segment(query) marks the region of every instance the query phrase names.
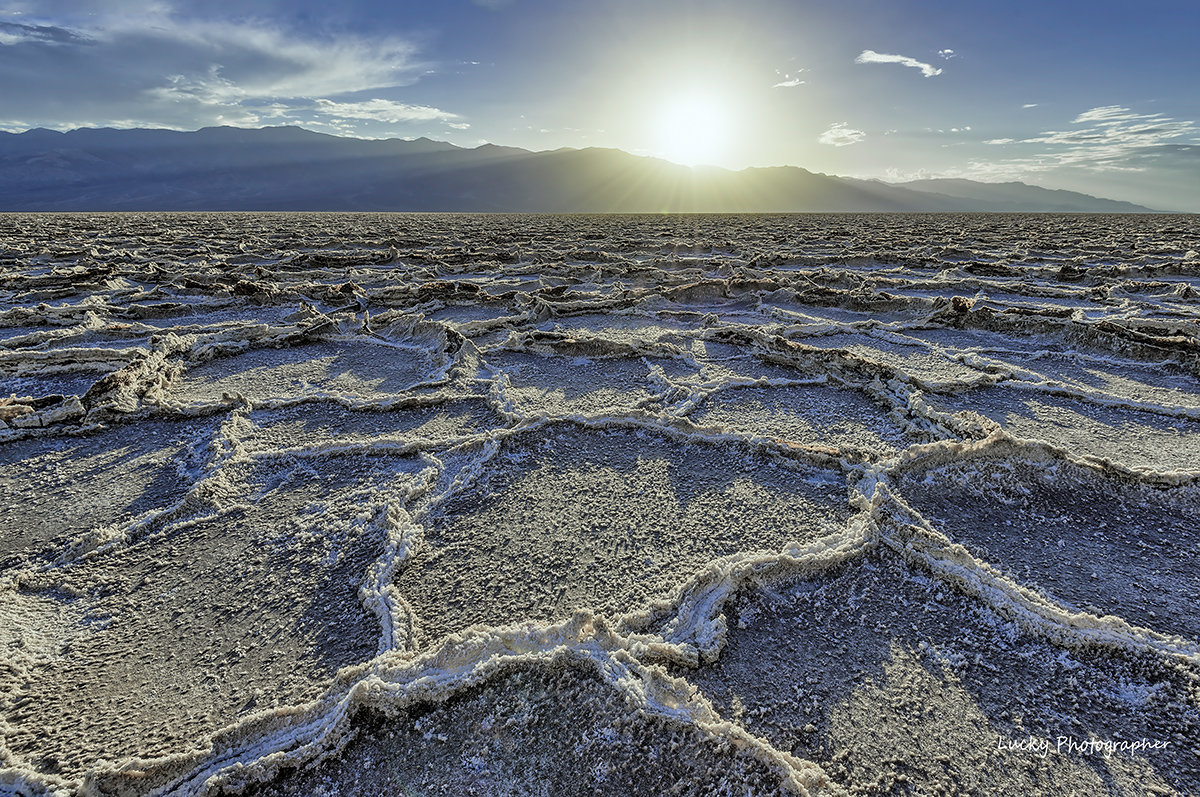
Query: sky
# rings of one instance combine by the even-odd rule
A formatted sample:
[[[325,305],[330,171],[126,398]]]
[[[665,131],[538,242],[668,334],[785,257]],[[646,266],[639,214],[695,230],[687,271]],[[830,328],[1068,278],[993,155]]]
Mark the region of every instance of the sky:
[[[1132,201],[1158,209],[1200,212],[1200,0],[747,0],[719,2],[672,0],[354,0],[332,3],[327,0],[0,0],[0,130],[155,127],[191,130],[214,125],[249,127],[296,124],[314,131],[367,138],[431,138],[469,147],[490,143],[533,149],[608,147],[679,162],[731,168],[791,165],[829,174],[896,181],[941,177],[1022,182]]]

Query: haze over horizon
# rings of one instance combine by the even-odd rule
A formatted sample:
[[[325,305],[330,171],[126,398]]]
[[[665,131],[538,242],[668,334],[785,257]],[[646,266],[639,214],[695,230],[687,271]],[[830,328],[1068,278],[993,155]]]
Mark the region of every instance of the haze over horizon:
[[[735,170],[792,164],[816,172],[897,182],[934,177],[1026,182],[1174,210],[1200,211],[1200,100],[1193,86],[1200,59],[1189,39],[1200,24],[1200,6],[1180,0],[1043,4],[1030,2],[955,3],[864,0],[827,4],[751,0],[734,8],[714,2],[604,0],[586,5],[535,0],[481,0],[431,4],[349,2],[330,8],[316,2],[102,2],[0,2],[0,70],[6,85],[0,130],[149,127],[194,130],[216,124],[250,128],[293,124],[317,132],[365,138],[428,138],[470,148],[486,142],[536,151],[602,146],[690,165],[709,164]]]

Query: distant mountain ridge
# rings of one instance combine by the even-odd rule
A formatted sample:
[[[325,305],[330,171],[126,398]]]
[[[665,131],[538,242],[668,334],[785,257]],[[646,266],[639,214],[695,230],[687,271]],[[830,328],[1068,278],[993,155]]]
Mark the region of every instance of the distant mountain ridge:
[[[0,133],[0,211],[199,211],[203,210],[573,212],[1152,212],[1136,204],[1014,183],[992,184],[961,180],[923,180],[898,184],[831,176],[793,167],[752,168],[734,172],[713,167],[690,168],[613,149],[564,149],[540,152],[488,144],[470,149],[428,139],[365,140],[321,134],[295,127],[242,128],[216,127],[190,132],[150,129],[86,128],[64,132],[37,129],[18,134]]]

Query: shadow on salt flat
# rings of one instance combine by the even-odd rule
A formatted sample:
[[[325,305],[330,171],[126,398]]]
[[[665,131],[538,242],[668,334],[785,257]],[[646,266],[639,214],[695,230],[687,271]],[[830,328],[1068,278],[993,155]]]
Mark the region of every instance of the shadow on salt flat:
[[[1077,794],[1087,792],[1141,795],[1145,786],[1170,784],[1186,794],[1200,787],[1200,754],[1183,741],[1200,720],[1189,690],[1196,674],[1153,657],[1068,651],[1027,635],[986,606],[909,567],[892,554],[884,551],[820,576],[743,593],[728,608],[730,630],[726,646],[715,664],[677,673],[700,687],[722,713],[779,748],[822,764],[835,781],[856,793],[905,793],[915,783],[921,793]],[[1055,750],[1059,735],[1085,742],[1093,736],[1103,740],[1150,738],[1169,741],[1167,749],[1132,755],[1068,755]],[[1049,741],[1048,755],[1001,748],[1000,741],[1026,741],[1031,736]]]
[[[896,323],[911,319],[912,310],[908,308],[890,309],[860,310],[837,306],[824,306],[794,303],[796,304],[774,303],[770,305],[764,304],[762,308],[764,315],[770,317],[772,308],[777,307],[777,315],[790,322],[799,324],[826,323],[848,324],[868,322],[875,323]]]
[[[892,343],[864,335],[838,333],[819,337],[797,337],[796,342],[823,349],[844,349],[861,357],[892,367],[913,378],[930,385],[939,385],[977,382],[983,374],[978,370],[950,359],[922,345],[907,345]]]
[[[431,440],[435,443],[502,427],[504,423],[483,399],[450,400],[432,405],[383,410],[348,410],[340,404],[324,403],[308,403],[276,409],[254,410],[248,416],[255,427],[245,432],[242,439],[247,451],[254,452],[276,449],[317,446],[328,443],[368,443],[383,437]]]
[[[56,352],[68,349],[80,349],[103,350],[114,353],[113,359],[129,360],[136,349],[151,349],[150,340],[154,333],[137,331],[130,329],[116,329],[111,327],[98,330],[89,329],[71,334],[51,337],[40,336],[35,339],[26,339],[26,345],[15,346],[12,351],[31,352]]]
[[[1042,351],[1059,351],[1066,347],[1062,342],[1049,337],[1019,337],[989,330],[962,328],[905,329],[899,334],[949,350],[960,351],[965,350],[978,351],[989,356],[992,352],[1007,353],[1026,353]]]
[[[1118,480],[1066,462],[1042,463],[979,457],[925,471],[903,473],[897,488],[904,498],[939,530],[976,552],[977,557],[1010,573],[1017,580],[1034,585],[1071,606],[1098,614],[1114,614],[1143,627],[1200,640],[1200,563],[1194,554],[1200,545],[1200,491],[1195,487],[1157,488]]]
[[[486,353],[485,359],[488,366],[506,374],[511,382],[506,394],[520,412],[552,415],[575,414],[598,414],[604,412],[630,412],[662,390],[649,381],[650,369],[641,358],[627,357],[597,358],[564,356],[500,350]]]
[[[608,315],[597,312],[555,319],[539,324],[536,328],[545,331],[556,331],[571,335],[583,335],[594,336],[621,343],[635,345],[660,341],[679,342],[683,334],[703,327],[703,320],[701,316],[692,317],[691,322],[668,315]]]
[[[122,314],[127,320],[135,320],[148,326],[171,330],[189,327],[218,327],[255,326],[263,324],[282,325],[298,313],[295,304],[281,306],[236,304],[227,302],[213,306],[189,303],[185,296],[159,305],[136,305],[126,308]]]
[[[31,335],[50,335],[63,332],[71,328],[57,325],[14,325],[10,326],[0,326],[0,349],[17,350],[23,347],[21,341],[28,340]],[[4,311],[0,311],[0,319],[3,319]]]
[[[9,565],[15,556],[39,552],[55,541],[63,543],[90,530],[125,521],[153,509],[164,508],[181,499],[191,485],[178,469],[193,454],[202,449],[216,427],[211,421],[196,422],[142,421],[132,426],[121,426],[79,437],[32,438],[0,444],[0,524],[5,530],[0,547],[0,560]]]
[[[372,522],[386,497],[376,492],[416,473],[423,465],[416,457],[328,457],[318,465],[241,467],[233,481],[241,507],[223,515],[199,514],[190,522],[160,528],[143,540],[45,575],[46,594],[80,594],[75,600],[88,619],[87,632],[73,634],[67,651],[4,684],[23,698],[4,705],[3,719],[14,730],[6,736],[7,747],[42,771],[77,775],[99,760],[129,756],[152,757],[182,751],[246,713],[316,698],[338,668],[370,658],[377,652],[380,624],[362,605],[357,591],[369,566],[383,550],[382,530]]]
[[[400,393],[431,377],[435,368],[429,352],[414,348],[400,348],[364,342],[341,342],[325,341],[282,349],[260,348],[213,360],[191,368],[170,390],[170,399],[184,403],[219,401],[224,393],[239,394],[252,401],[294,398],[321,392],[372,398]]]
[[[510,319],[514,322],[520,322],[525,320],[519,316],[515,316],[512,308],[506,305],[472,304],[468,305],[451,305],[430,313],[426,316],[431,320],[457,327],[463,327],[480,322],[493,322],[502,319]]]
[[[111,372],[89,370],[81,372],[62,372],[20,376],[6,374],[0,376],[0,399],[11,396],[35,398],[54,395],[71,396],[83,396],[91,386]]]
[[[393,716],[364,712],[355,719],[352,739],[336,758],[280,775],[275,781],[246,793],[261,797],[297,795],[308,797],[375,797],[386,794],[467,794],[519,797],[530,795],[689,795],[775,793],[781,791],[780,777],[745,751],[706,736],[698,729],[642,714],[629,707],[619,693],[582,667],[558,664],[552,668],[534,667],[506,672],[441,703],[423,704]]]
[[[1018,389],[1003,384],[952,395],[925,394],[930,407],[943,412],[973,412],[995,421],[1013,436],[1043,441],[1065,449],[1077,456],[1087,455],[1111,460],[1132,468],[1147,468],[1157,471],[1194,470],[1200,467],[1200,421],[1166,415],[1120,406],[1106,406],[1029,389]]]
[[[745,387],[728,389],[709,396],[689,417],[699,426],[719,426],[741,434],[762,436],[803,445],[823,445],[866,452],[876,457],[887,457],[915,442],[907,437],[888,416],[888,412],[857,391],[824,385],[767,388]]]
[[[1151,363],[1093,358],[1081,359],[1064,354],[1052,354],[1034,359],[1024,358],[1011,359],[1002,355],[990,354],[989,358],[1008,362],[1022,369],[1035,372],[1048,381],[1056,381],[1072,387],[1134,402],[1150,402],[1165,406],[1200,408],[1200,380],[1176,364],[1168,362]]]
[[[756,355],[746,353],[744,348],[736,345],[697,340],[692,343],[691,352],[697,364],[701,366],[703,380],[726,380],[732,378],[787,380],[811,379],[817,376],[816,372],[805,371],[793,366],[771,363]]]
[[[528,620],[549,621],[567,618],[577,609],[593,609],[614,617],[643,607],[652,599],[666,597],[707,562],[731,554],[779,550],[790,540],[811,540],[841,530],[850,513],[841,474],[770,461],[729,445],[688,444],[633,430],[592,431],[565,425],[553,427],[541,441],[511,441],[486,468],[482,482],[449,502],[427,525],[425,543],[395,577],[396,585],[415,611],[423,645],[476,624],[505,625]]]

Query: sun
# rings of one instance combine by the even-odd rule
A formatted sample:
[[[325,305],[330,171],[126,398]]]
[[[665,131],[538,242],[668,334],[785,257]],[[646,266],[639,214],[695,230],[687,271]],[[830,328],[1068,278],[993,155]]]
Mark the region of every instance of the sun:
[[[656,120],[656,153],[667,160],[690,166],[714,164],[724,155],[729,142],[731,108],[714,94],[696,90],[671,96],[659,109]]]

